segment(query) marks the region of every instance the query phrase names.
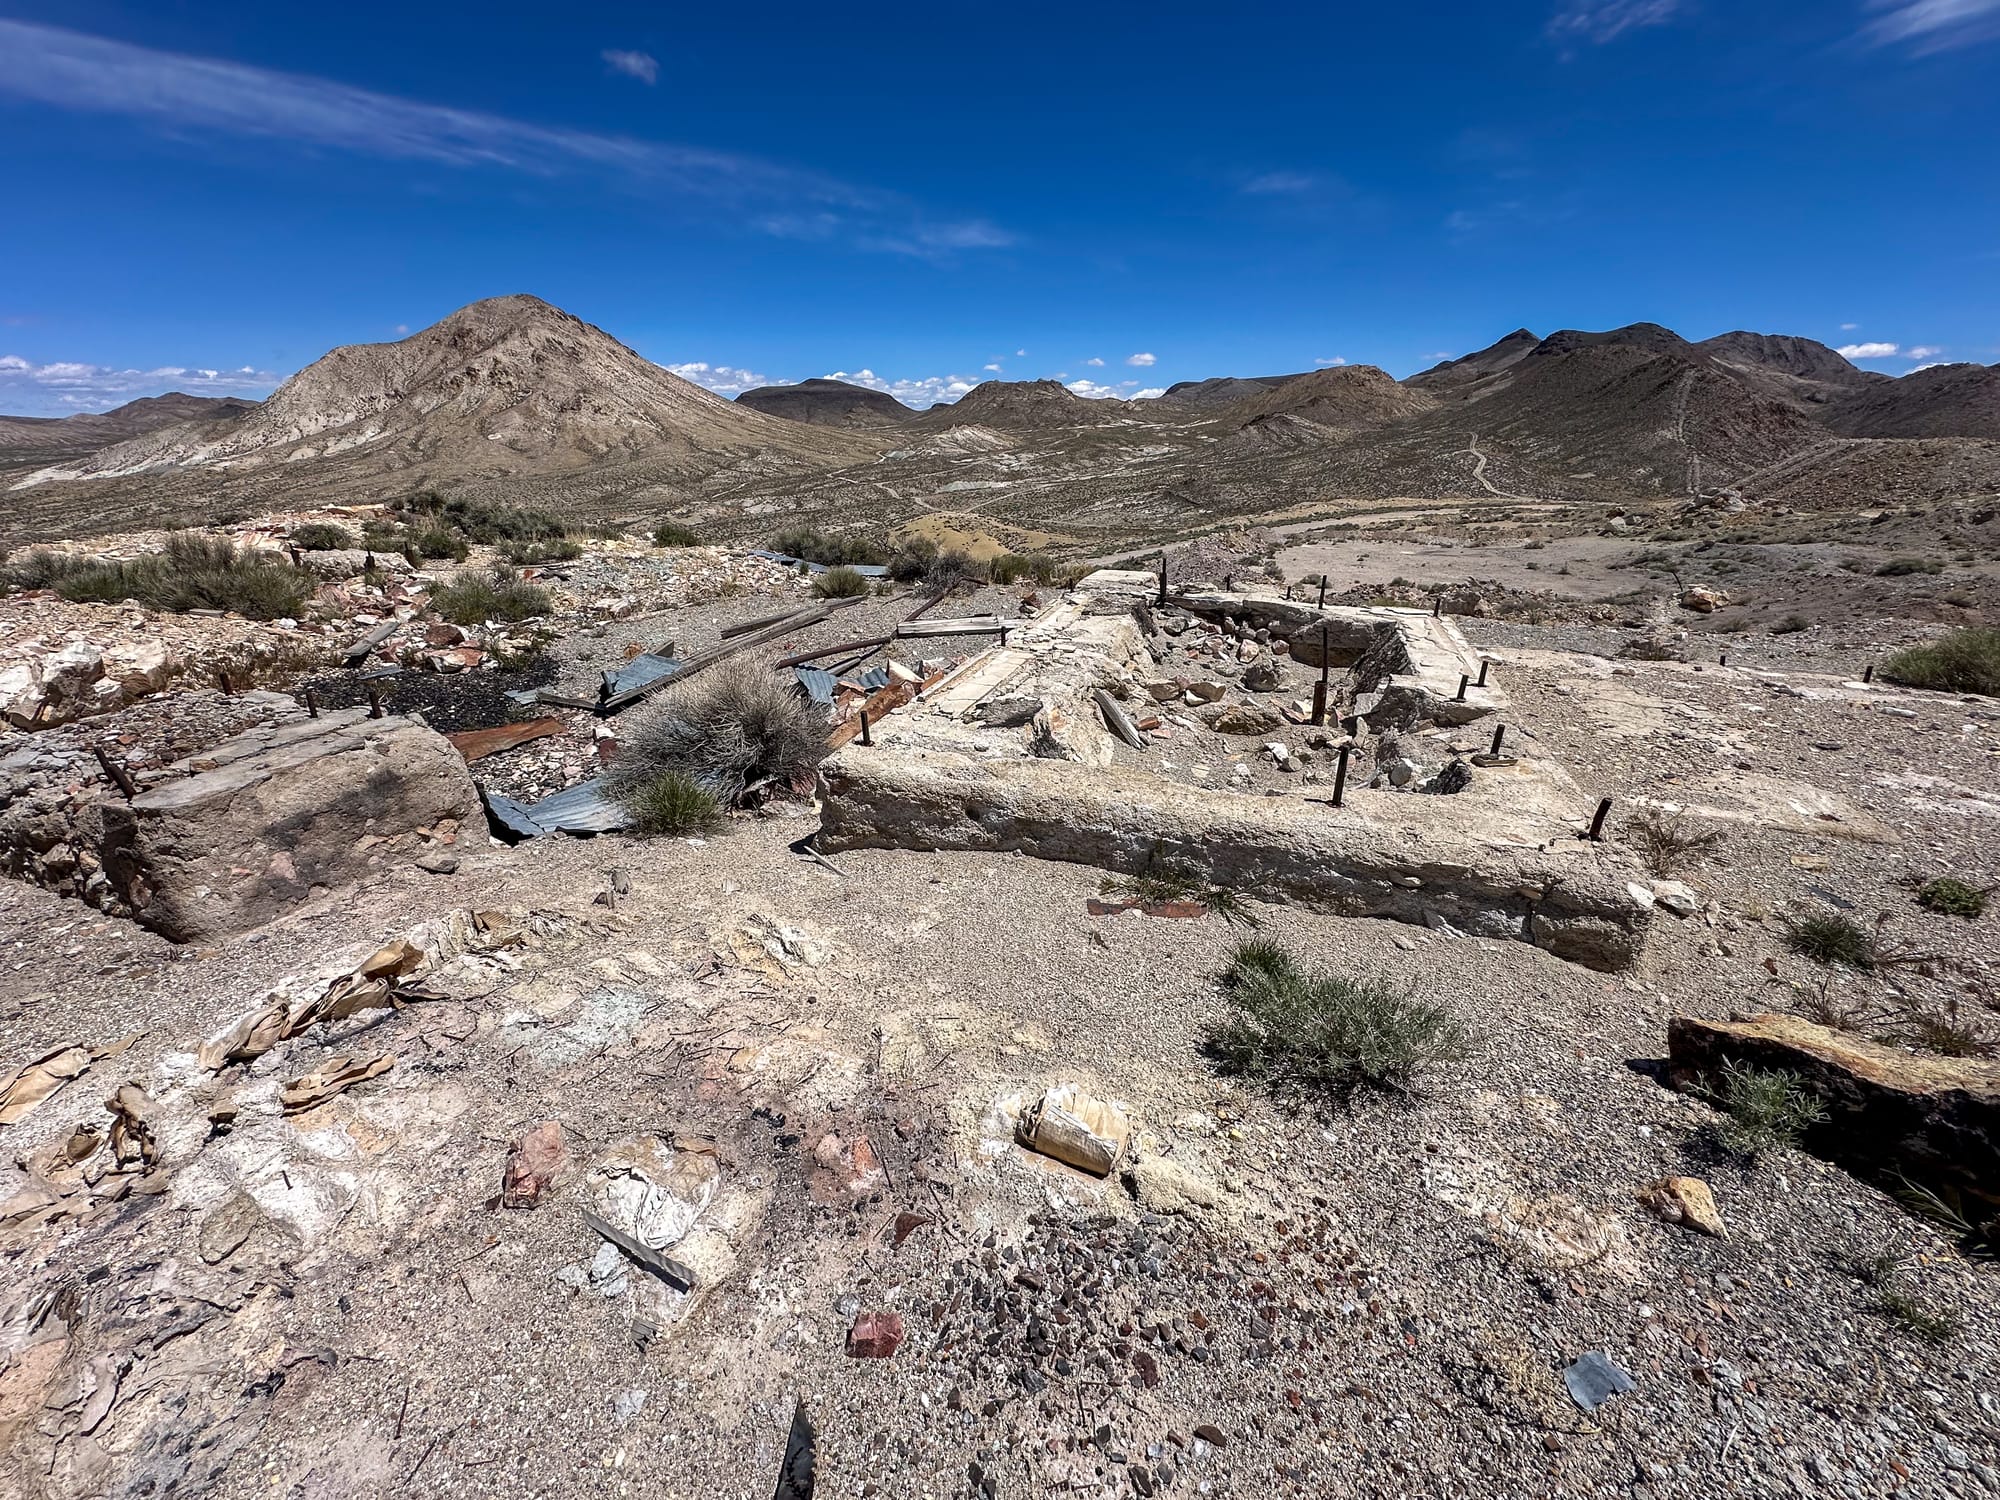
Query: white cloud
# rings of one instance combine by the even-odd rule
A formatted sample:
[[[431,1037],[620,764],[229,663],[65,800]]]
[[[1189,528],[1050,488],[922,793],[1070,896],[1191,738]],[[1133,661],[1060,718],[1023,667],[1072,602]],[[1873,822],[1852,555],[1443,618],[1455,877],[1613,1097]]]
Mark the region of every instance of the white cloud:
[[[146,120],[175,137],[202,132],[266,141],[283,140],[377,157],[469,169],[497,169],[546,178],[591,173],[613,176],[629,190],[712,200],[724,208],[715,222],[750,225],[772,234],[796,233],[806,225],[817,238],[841,237],[857,248],[932,257],[1013,243],[1013,235],[986,221],[933,222],[903,196],[733,153],[555,127],[372,92],[330,80],[147,48],[44,25],[0,19],[0,95],[51,107]]]
[[[1569,0],[1547,22],[1546,33],[1553,41],[1604,44],[1628,31],[1664,24],[1681,11],[1681,0]]]
[[[1097,357],[1092,357],[1084,360],[1085,366],[1092,367],[1101,368],[1105,365],[1105,361],[1101,358]]]
[[[138,398],[178,391],[193,395],[265,397],[279,382],[277,374],[247,366],[229,370],[168,366],[149,369],[124,369],[68,360],[39,365],[16,355],[0,356],[0,411],[18,415],[55,416],[106,410]]]
[[[982,367],[985,372],[999,373],[1003,373],[1003,366],[998,362],[991,362],[986,364]]]
[[[1295,196],[1313,192],[1321,184],[1321,179],[1314,174],[1296,171],[1276,170],[1253,176],[1244,181],[1240,190],[1245,194],[1263,196]]]
[[[614,71],[640,81],[650,86],[656,84],[659,72],[659,64],[656,58],[646,52],[606,49],[601,54],[603,61]]]
[[[400,335],[406,335],[410,332],[409,327],[406,323],[399,323],[394,326],[394,332]]]
[[[1875,45],[1907,44],[1918,55],[1935,53],[2000,37],[2000,0],[1869,0],[1870,9],[1885,12],[1865,27],[1862,36]]]
[[[1836,352],[1848,359],[1880,359],[1897,355],[1899,346],[1895,343],[1889,342],[1865,342],[1840,346]]]
[[[1934,368],[1942,367],[1945,362],[1939,361],[1933,361],[1913,366],[1906,374],[1913,374],[1923,370]]]
[[[1125,400],[1148,399],[1164,394],[1164,388],[1142,388],[1138,380],[1127,380],[1109,384],[1101,383],[1085,378],[1069,381],[1066,388],[1076,395],[1090,399],[1118,399]]]
[[[1027,357],[1028,351],[1024,348],[1016,350],[1016,357],[1024,358]]]
[[[1155,354],[1148,352],[1141,352],[1130,355],[1125,361],[1129,366],[1138,367],[1150,367],[1156,364],[1157,358]]]
[[[1840,326],[1841,331],[1855,331],[1860,325],[1854,322],[1843,322]]]
[[[906,405],[921,409],[945,402],[954,402],[972,390],[979,382],[968,376],[950,375],[890,381],[865,368],[855,372],[835,371],[823,377],[885,392]]]
[[[1337,356],[1317,358],[1313,361],[1316,367],[1325,368],[1345,366],[1349,363],[1346,358]]]
[[[764,375],[740,368],[699,361],[665,365],[666,370],[718,394],[732,397],[750,389],[754,389],[771,383]]]
[[[1944,352],[1941,346],[1920,346],[1908,347],[1902,351],[1903,357],[1913,360],[1926,360]]]

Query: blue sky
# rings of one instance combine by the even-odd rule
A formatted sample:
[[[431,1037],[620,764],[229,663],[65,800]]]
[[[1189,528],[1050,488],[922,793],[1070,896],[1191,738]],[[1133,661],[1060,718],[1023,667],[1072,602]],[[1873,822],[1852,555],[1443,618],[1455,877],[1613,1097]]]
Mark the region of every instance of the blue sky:
[[[479,296],[533,291],[717,389],[842,372],[922,404],[983,379],[1058,377],[1087,392],[1130,394],[1186,379],[1372,362],[1400,376],[1509,332],[1657,320],[1696,338],[1737,327],[1809,334],[1894,373],[1931,361],[2000,357],[2000,0],[1437,0],[1431,4],[897,6],[430,4],[247,7],[179,0],[0,1],[0,410],[60,415],[170,388],[258,394],[335,344],[396,338]]]

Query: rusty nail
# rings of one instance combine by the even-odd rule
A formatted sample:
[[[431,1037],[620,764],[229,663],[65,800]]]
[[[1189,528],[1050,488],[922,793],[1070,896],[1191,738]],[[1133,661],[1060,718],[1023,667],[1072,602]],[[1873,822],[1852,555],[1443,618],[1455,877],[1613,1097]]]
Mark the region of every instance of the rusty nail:
[[[872,741],[869,720],[865,704],[859,712],[859,741],[864,746],[872,746]]]

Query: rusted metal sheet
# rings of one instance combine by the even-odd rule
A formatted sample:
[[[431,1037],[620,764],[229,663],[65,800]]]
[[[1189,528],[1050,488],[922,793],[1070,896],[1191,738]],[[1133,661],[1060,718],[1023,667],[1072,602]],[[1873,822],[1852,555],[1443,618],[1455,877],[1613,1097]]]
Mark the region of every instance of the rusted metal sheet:
[[[468,763],[540,738],[564,732],[564,722],[554,718],[540,718],[485,729],[461,731],[446,734],[445,738],[458,750]]]

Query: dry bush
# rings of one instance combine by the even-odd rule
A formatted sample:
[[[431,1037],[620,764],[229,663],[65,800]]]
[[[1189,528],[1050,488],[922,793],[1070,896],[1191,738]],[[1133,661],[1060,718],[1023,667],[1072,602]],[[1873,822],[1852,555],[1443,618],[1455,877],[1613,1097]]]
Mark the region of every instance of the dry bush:
[[[800,796],[811,790],[818,764],[828,751],[826,717],[798,691],[795,679],[754,661],[728,662],[668,688],[622,742],[607,777],[607,790],[622,800],[667,773],[679,773],[706,791],[723,807],[738,805],[750,788],[768,784]]]
[[[1725,842],[1726,836],[1720,829],[1703,825],[1680,811],[1670,812],[1647,808],[1629,817],[1624,824],[1625,841],[1639,854],[1643,864],[1655,877],[1668,878],[1701,864]]]

